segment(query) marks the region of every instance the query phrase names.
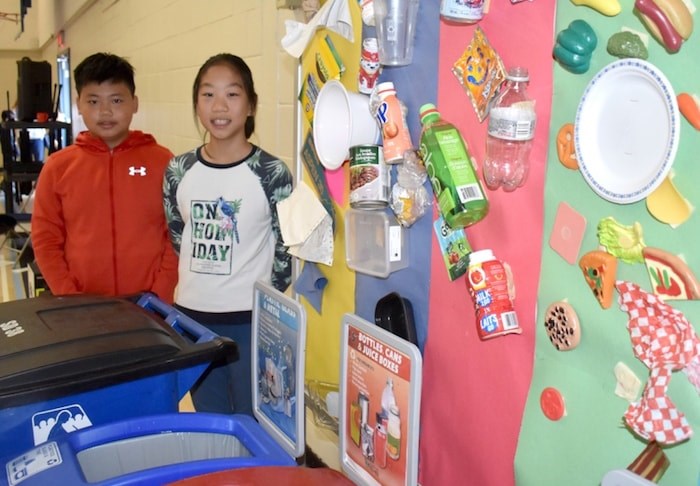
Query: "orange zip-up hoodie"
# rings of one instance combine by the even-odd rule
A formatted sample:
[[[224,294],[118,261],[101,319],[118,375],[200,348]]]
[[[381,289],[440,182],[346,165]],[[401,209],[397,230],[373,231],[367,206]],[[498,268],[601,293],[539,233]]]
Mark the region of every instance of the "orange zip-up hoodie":
[[[139,131],[131,131],[126,140],[112,150],[100,139],[87,132],[80,133],[74,144],[50,155],[38,178],[31,224],[31,238],[38,266],[52,293],[56,295],[82,293],[120,296],[150,290],[170,304],[177,281],[177,258],[169,241],[163,207],[162,185],[164,170],[173,154],[167,149],[157,144],[153,136]]]

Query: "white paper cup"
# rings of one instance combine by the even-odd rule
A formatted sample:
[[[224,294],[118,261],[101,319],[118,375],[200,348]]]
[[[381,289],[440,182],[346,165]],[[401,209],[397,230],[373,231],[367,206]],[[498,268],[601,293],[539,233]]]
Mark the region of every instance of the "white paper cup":
[[[313,136],[317,154],[321,163],[326,169],[334,170],[340,167],[349,157],[349,150],[352,146],[376,143],[380,133],[378,124],[369,108],[369,96],[349,91],[338,80],[329,80],[324,84],[319,93],[314,110],[313,129]]]

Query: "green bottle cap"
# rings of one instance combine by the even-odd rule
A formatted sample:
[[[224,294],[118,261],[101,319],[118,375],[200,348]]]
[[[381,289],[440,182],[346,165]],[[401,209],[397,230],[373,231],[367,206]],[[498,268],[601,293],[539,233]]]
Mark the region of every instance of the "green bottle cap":
[[[419,110],[419,115],[421,123],[424,123],[430,119],[439,118],[440,114],[433,103],[426,103],[421,106]]]

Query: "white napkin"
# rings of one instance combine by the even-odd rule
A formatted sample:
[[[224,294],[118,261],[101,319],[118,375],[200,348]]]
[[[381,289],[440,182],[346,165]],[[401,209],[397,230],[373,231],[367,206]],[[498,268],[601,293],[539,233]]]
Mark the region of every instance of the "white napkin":
[[[277,208],[282,236],[285,246],[289,246],[288,252],[292,255],[303,260],[321,263],[330,266],[333,262],[333,240],[332,219],[312,190],[306,183],[300,181],[287,199],[278,203]]]
[[[291,55],[298,58],[302,55],[312,36],[318,28],[324,27],[339,34],[351,42],[354,42],[353,28],[350,10],[349,11],[348,0],[328,0],[320,9],[312,19],[307,23],[290,20],[285,20],[286,33],[281,42],[282,47]]]

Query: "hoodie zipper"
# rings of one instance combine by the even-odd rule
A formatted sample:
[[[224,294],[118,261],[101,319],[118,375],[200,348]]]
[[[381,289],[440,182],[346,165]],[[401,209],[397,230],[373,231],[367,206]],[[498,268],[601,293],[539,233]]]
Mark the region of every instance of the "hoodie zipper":
[[[109,194],[110,208],[111,230],[112,252],[113,282],[113,286],[115,295],[119,295],[118,280],[117,250],[116,237],[117,239],[116,230],[115,203],[114,196],[115,192],[114,187],[115,182],[114,167],[114,151],[113,149],[109,151],[110,156],[109,169]]]

